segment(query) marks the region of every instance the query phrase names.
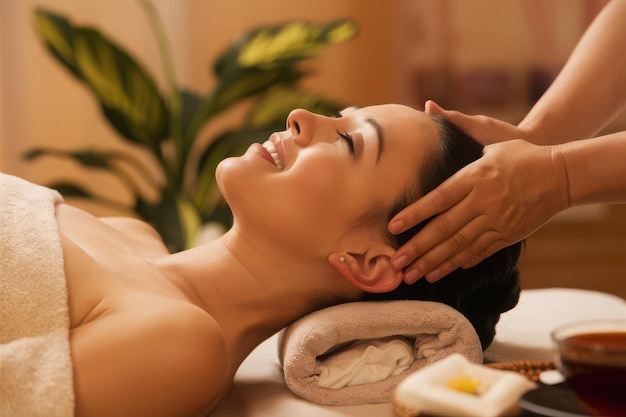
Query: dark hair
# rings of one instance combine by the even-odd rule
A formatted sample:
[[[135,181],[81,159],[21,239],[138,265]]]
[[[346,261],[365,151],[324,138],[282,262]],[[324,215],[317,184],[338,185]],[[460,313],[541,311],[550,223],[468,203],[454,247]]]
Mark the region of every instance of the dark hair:
[[[520,280],[517,264],[521,250],[521,242],[500,250],[470,269],[458,269],[432,284],[422,279],[411,285],[403,283],[395,290],[387,293],[365,294],[364,300],[410,299],[442,302],[461,312],[473,325],[480,339],[483,350],[491,344],[495,335],[495,327],[501,313],[511,309],[518,303],[520,292]],[[482,145],[450,122],[433,114],[433,119],[440,128],[440,148],[428,156],[420,173],[419,190],[409,189],[395,205],[388,216],[389,220],[402,209],[421,195],[425,195],[466,165],[480,158],[482,154]],[[426,221],[395,237],[398,247],[404,244],[420,230],[430,220]]]

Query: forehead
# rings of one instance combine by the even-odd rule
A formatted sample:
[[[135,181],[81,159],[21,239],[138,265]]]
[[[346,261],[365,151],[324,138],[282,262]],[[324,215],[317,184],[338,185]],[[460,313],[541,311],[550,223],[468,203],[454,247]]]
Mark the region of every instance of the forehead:
[[[357,124],[362,124],[364,120],[371,119],[380,125],[380,130],[384,138],[384,150],[378,164],[372,173],[377,179],[371,181],[379,186],[378,192],[382,201],[393,201],[407,190],[420,181],[420,175],[426,159],[431,157],[439,148],[439,127],[428,114],[403,105],[390,104],[385,105],[366,107],[360,109],[348,110],[342,114],[349,118],[354,118]]]
[[[391,159],[397,162],[402,161],[421,165],[423,161],[423,156],[434,152],[439,146],[439,127],[428,114],[403,105],[395,104],[384,104],[386,105],[371,106],[358,109],[354,108],[345,110],[343,114],[348,117],[353,117],[359,125],[365,120],[370,119],[380,126],[380,133],[385,137],[383,138],[386,159]],[[403,158],[403,154],[414,157],[410,159]]]
[[[428,114],[400,104],[385,104],[360,108],[353,107],[347,109],[342,112],[343,116],[364,120],[365,119],[373,119],[381,126],[385,137],[397,140],[396,136],[412,136],[415,140],[429,144],[434,145],[438,139],[438,129],[436,124]]]

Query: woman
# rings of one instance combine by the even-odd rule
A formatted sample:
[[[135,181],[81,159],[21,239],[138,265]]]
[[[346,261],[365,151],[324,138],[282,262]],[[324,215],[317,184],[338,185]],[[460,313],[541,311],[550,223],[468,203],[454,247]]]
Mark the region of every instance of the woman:
[[[180,253],[169,254],[156,233],[141,221],[117,218],[99,219],[65,204],[58,204],[56,214],[63,249],[69,301],[70,339],[77,416],[145,415],[158,416],[203,416],[213,409],[228,390],[238,366],[256,345],[296,319],[322,307],[365,298],[406,297],[407,286],[390,261],[400,242],[385,229],[393,214],[480,155],[480,146],[442,120],[397,104],[345,110],[338,118],[328,118],[297,109],[289,115],[286,130],[272,135],[263,145],[253,144],[243,156],[222,161],[216,172],[219,186],[234,215],[234,226],[220,239]],[[520,250],[518,246],[502,251],[464,274],[481,273],[482,279],[458,279],[453,275],[431,287],[410,288],[409,298],[439,300],[458,308],[473,322],[485,346],[490,343],[499,313],[515,305],[520,290],[515,264]]]

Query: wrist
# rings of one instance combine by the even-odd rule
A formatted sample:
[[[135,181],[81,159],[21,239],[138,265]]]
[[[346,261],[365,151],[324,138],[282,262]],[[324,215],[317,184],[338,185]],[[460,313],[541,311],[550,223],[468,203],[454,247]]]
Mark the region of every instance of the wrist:
[[[526,119],[525,119],[517,125],[518,129],[523,133],[524,137],[522,138],[534,144],[538,145],[542,145],[547,144],[544,133],[539,124],[538,124]]]
[[[558,199],[557,206],[558,211],[562,211],[570,207],[571,207],[571,201],[570,180],[564,155],[558,145],[551,146],[551,161],[556,187],[556,195]]]

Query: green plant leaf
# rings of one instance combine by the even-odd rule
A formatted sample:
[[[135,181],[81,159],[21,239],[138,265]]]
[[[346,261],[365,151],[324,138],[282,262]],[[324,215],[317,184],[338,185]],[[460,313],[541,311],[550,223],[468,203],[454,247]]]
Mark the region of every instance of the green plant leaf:
[[[46,186],[57,191],[65,198],[70,198],[85,199],[100,205],[105,206],[118,211],[127,212],[131,209],[124,204],[118,201],[102,196],[97,195],[76,184],[63,181],[48,183]]]
[[[76,65],[88,85],[98,99],[107,118],[123,136],[132,141],[152,147],[157,146],[160,141],[168,136],[168,116],[164,101],[154,82],[143,68],[127,53],[97,31],[89,28],[76,28],[74,32],[74,53]]]
[[[197,209],[190,200],[183,196],[171,192],[167,190],[162,190],[161,199],[157,204],[150,203],[141,198],[137,198],[135,204],[135,211],[145,220],[154,226],[166,243],[170,251],[175,252],[185,249],[192,245],[199,230],[200,224],[200,216]]]
[[[242,68],[254,68],[267,69],[291,65],[297,61],[318,55],[328,46],[342,42],[352,38],[358,33],[358,26],[356,22],[350,19],[342,19],[326,23],[315,23],[304,21],[293,21],[271,26],[256,28],[243,34],[236,42],[217,59],[214,65],[214,71],[219,77],[237,67]]]
[[[185,135],[185,145],[193,140],[204,123],[222,111],[248,97],[261,93],[277,83],[282,83],[290,85],[296,82],[304,73],[293,68],[288,67],[269,71],[253,69],[243,70],[238,69],[227,73],[219,81],[213,92],[207,97],[187,107],[195,110],[193,117],[189,123],[183,122],[183,128]],[[191,99],[187,96],[187,101],[191,103]],[[187,109],[185,113],[192,114]],[[186,120],[188,115],[183,116]]]
[[[49,155],[55,155],[58,151],[55,149],[39,148],[35,148],[28,151],[23,154],[23,159],[26,161],[32,161],[44,156]]]
[[[85,167],[101,169],[110,169],[112,165],[110,163],[115,156],[113,154],[96,150],[67,151],[49,148],[34,148],[24,154],[24,159],[31,161],[46,156],[51,156],[71,159]]]
[[[197,239],[201,224],[201,218],[198,210],[196,207],[187,197],[179,196],[177,203],[180,222],[185,238],[185,250],[193,246]]]
[[[56,58],[78,79],[82,79],[82,77],[75,67],[74,57],[73,36],[73,28],[67,19],[62,16],[48,12],[42,9],[35,10],[35,27],[49,52]]]
[[[251,108],[246,116],[245,125],[251,128],[261,128],[272,125],[284,126],[287,116],[293,109],[302,108],[317,114],[332,115],[346,107],[345,105],[325,99],[318,95],[295,89],[285,85],[276,85],[264,93],[260,98]]]
[[[95,151],[85,151],[81,152],[73,152],[69,154],[82,165],[88,167],[92,168],[107,169],[111,167],[110,158],[106,154]]]
[[[182,100],[182,104],[181,121],[183,132],[184,137],[187,133],[189,128],[196,114],[200,108],[202,103],[203,98],[198,94],[190,90],[182,89],[180,93]],[[191,140],[195,139],[195,135],[189,138]]]
[[[288,67],[279,69],[267,70],[259,70],[253,69],[232,71],[224,75],[220,80],[214,94],[215,108],[223,109],[242,99],[264,91],[268,88],[277,83],[286,83],[293,84],[305,74],[293,68]]]
[[[83,198],[88,199],[92,199],[96,197],[92,193],[81,187],[71,183],[65,182],[57,182],[48,185],[49,188],[56,190],[64,197]]]
[[[156,149],[160,141],[168,136],[168,111],[155,83],[139,63],[127,52],[97,30],[84,26],[75,26],[62,16],[40,9],[36,13],[36,27],[43,39],[47,48],[67,69],[90,89],[98,100],[104,115],[118,132],[128,140]]]

